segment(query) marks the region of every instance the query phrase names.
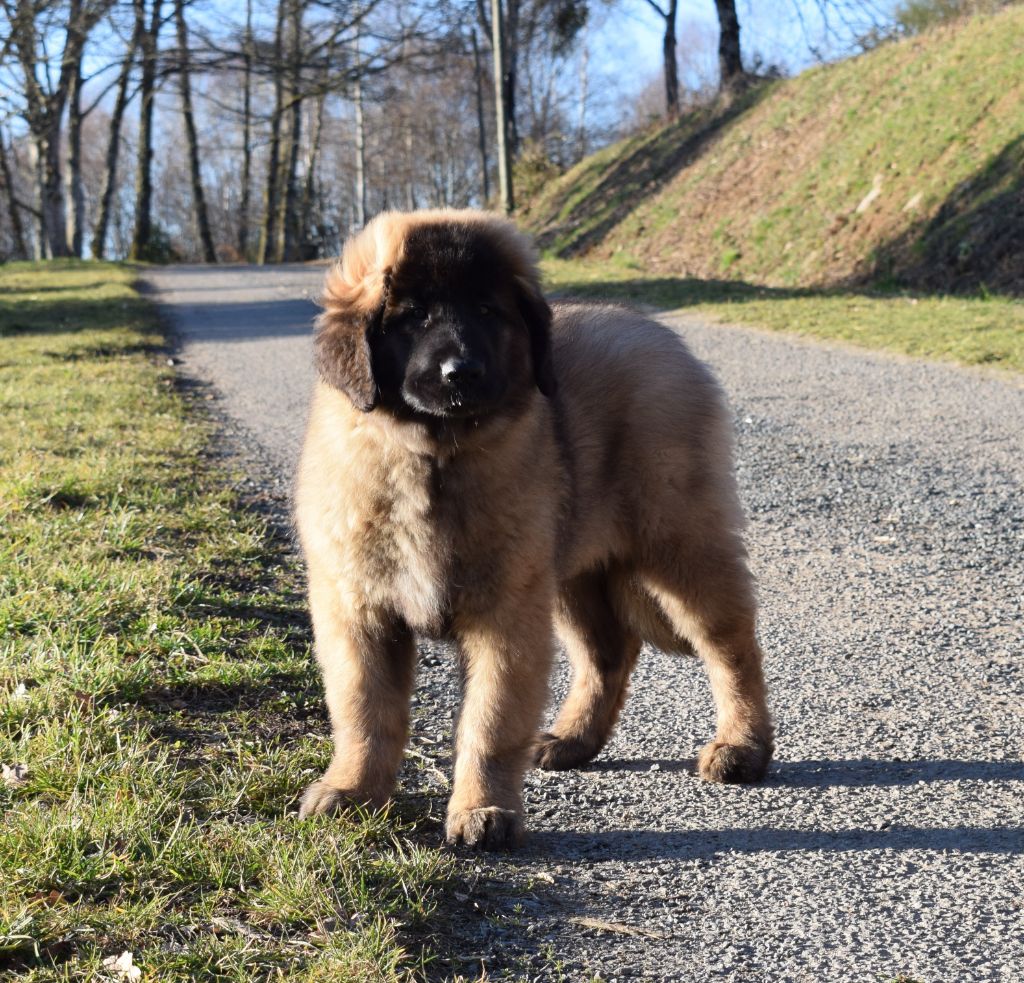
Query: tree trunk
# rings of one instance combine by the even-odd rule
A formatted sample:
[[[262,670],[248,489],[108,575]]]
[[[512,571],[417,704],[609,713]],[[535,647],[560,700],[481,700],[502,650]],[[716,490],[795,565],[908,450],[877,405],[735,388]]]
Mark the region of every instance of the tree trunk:
[[[411,212],[417,208],[415,180],[416,174],[413,131],[412,122],[407,112],[403,121],[404,162],[403,166],[406,195],[406,209]]]
[[[506,0],[506,14],[503,33],[504,80],[507,142],[510,161],[517,156],[519,144],[519,136],[517,118],[517,103],[516,99],[519,43],[520,0]]]
[[[160,21],[161,0],[152,0],[150,24],[148,29],[143,29],[140,40],[142,72],[139,91],[141,100],[136,180],[135,226],[129,255],[132,260],[148,259],[150,254],[152,231],[152,171],[153,149],[153,118]],[[135,0],[136,17],[145,23],[145,0]]]
[[[481,165],[482,202],[485,207],[490,198],[489,162],[488,158],[483,83],[483,71],[477,34],[475,28],[471,32],[471,36],[474,61],[475,87],[478,133],[478,147]]]
[[[238,235],[237,241],[240,258],[248,259],[248,230],[251,190],[252,150],[252,77],[253,55],[252,0],[246,0],[246,30],[243,57],[244,70],[243,107],[243,153]]]
[[[587,36],[585,35],[581,55],[579,79],[580,92],[578,109],[577,130],[577,141],[576,153],[579,160],[586,156],[587,148],[586,118],[589,82],[589,49]]]
[[[326,95],[321,94],[316,103],[316,110],[313,127],[313,132],[306,159],[305,176],[300,213],[300,252],[304,254],[306,244],[311,240],[313,205],[316,189],[316,172],[321,146]],[[307,258],[303,255],[299,258]]]
[[[62,173],[60,129],[59,125],[44,137],[39,150],[42,162],[41,208],[47,258],[64,257],[70,255],[66,239],[66,230],[67,218]]]
[[[29,155],[34,178],[33,184],[34,188],[35,202],[34,216],[36,220],[33,248],[33,258],[38,261],[48,257],[48,249],[46,223],[42,205],[43,201],[43,188],[44,184],[43,169],[44,150],[39,141],[32,139],[29,144]]]
[[[29,255],[20,212],[20,204],[17,199],[17,193],[14,183],[13,172],[3,137],[3,131],[0,129],[0,173],[3,179],[7,200],[12,232],[17,253],[20,258],[28,259]]]
[[[357,74],[354,81],[355,139],[356,158],[355,163],[355,224],[357,229],[363,228],[367,220],[367,200],[365,146],[365,123],[363,109],[362,86],[361,79],[362,75],[360,43],[360,35],[357,30],[354,46],[354,58]]]
[[[504,61],[505,50],[504,27],[504,19],[501,8],[501,0],[491,0],[492,48],[494,63],[497,144],[498,154],[500,197],[503,211],[508,215],[514,210],[514,195],[511,164],[512,142],[510,133],[511,125],[509,116],[507,76]]]
[[[280,167],[281,126],[284,112],[283,64],[283,32],[287,0],[278,0],[273,52],[274,62],[273,69],[275,102],[271,123],[271,132],[264,203],[264,215],[259,246],[258,263],[263,264],[273,261],[277,242],[277,231]]]
[[[285,227],[288,217],[288,166],[292,156],[292,116],[290,112],[282,121],[281,155],[278,165],[278,216],[274,220],[274,235],[273,248],[269,251],[273,262],[280,263],[285,257]]]
[[[302,137],[302,94],[301,90],[302,46],[302,24],[304,9],[304,0],[292,0],[292,11],[290,63],[291,113],[289,152],[287,162],[283,216],[283,243],[282,254],[285,261],[295,261],[298,257],[299,231],[299,219],[298,210],[300,199],[297,173]]]
[[[93,234],[91,249],[93,256],[98,259],[104,258],[106,247],[106,241],[112,203],[117,184],[117,176],[120,145],[120,133],[124,115],[128,102],[128,87],[135,54],[140,38],[139,24],[138,20],[119,76],[116,100],[110,123],[110,131],[106,154],[104,181],[99,213]]]
[[[187,140],[193,207],[205,263],[215,264],[217,260],[210,229],[208,215],[202,183],[199,150],[192,103],[187,24],[184,11],[184,0],[175,0],[175,15],[179,63],[179,76],[182,111]]]
[[[676,21],[678,0],[669,0],[668,9],[665,15],[665,29],[663,39],[663,61],[665,81],[666,107],[666,114],[669,119],[678,119],[680,111],[678,73],[678,65],[676,51]]]
[[[716,0],[716,6],[720,27],[719,50],[720,88],[725,89],[731,88],[744,77],[741,57],[740,38],[740,28],[734,0]]]
[[[68,144],[67,197],[71,203],[71,217],[65,231],[65,243],[70,254],[78,258],[82,257],[85,220],[85,199],[82,174],[81,136],[83,120],[81,109],[81,93],[83,82],[81,67],[81,57],[79,57],[72,74],[68,98]]]

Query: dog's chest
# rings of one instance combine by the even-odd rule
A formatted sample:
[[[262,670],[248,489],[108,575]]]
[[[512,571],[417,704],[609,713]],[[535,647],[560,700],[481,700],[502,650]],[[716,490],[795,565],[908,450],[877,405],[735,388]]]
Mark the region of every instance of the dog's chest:
[[[372,503],[349,542],[350,554],[361,567],[357,578],[371,590],[375,602],[397,612],[416,632],[435,637],[447,635],[454,613],[491,605],[500,584],[504,557],[516,535],[510,522],[495,522],[510,505],[509,496],[483,501],[479,478],[473,471],[424,458],[411,460],[388,471],[371,496]]]

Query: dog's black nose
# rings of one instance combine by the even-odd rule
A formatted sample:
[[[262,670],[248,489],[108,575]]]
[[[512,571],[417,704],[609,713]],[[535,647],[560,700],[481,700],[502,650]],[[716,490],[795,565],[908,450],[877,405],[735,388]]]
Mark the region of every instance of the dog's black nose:
[[[483,377],[485,370],[483,362],[478,359],[470,357],[452,357],[445,360],[441,366],[441,378],[448,385],[458,385],[476,381]]]

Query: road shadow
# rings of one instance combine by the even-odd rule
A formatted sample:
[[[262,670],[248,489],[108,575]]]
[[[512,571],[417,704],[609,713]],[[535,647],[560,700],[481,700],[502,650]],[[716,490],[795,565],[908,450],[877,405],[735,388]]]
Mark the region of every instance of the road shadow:
[[[950,759],[915,760],[849,759],[813,759],[800,761],[775,761],[771,767],[764,784],[794,788],[866,787],[896,787],[944,781],[1024,781],[1024,762]],[[585,770],[597,772],[670,772],[693,773],[696,769],[694,759],[639,758],[635,759],[600,759],[587,765]]]
[[[945,781],[1024,781],[1024,762],[951,759],[913,760],[908,761],[869,759],[851,759],[847,760],[810,760],[778,763],[772,770],[769,780],[776,784],[799,788],[856,787],[902,786]]]
[[[287,299],[255,302],[196,303],[178,302],[163,306],[162,311],[170,318],[178,335],[187,341],[243,342],[277,337],[284,338],[307,336],[312,340],[314,319],[320,310],[311,300]],[[201,312],[201,317],[194,316],[196,311]]]
[[[741,853],[903,851],[917,850],[1024,855],[1024,830],[1018,826],[959,826],[934,828],[893,824],[880,829],[854,827],[835,830],[779,828],[775,827],[706,829],[666,831],[616,829],[590,833],[551,831],[533,833],[523,857],[523,862],[535,862],[539,856],[549,860],[569,859],[606,860],[709,860],[720,852]]]

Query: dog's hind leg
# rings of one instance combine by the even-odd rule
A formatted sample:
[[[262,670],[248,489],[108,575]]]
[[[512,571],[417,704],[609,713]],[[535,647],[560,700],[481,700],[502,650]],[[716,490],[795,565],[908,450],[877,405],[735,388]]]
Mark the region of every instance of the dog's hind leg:
[[[766,701],[766,689],[762,669],[762,653],[756,638],[756,605],[752,579],[741,547],[734,543],[722,546],[722,537],[706,541],[699,554],[685,547],[645,577],[649,590],[667,614],[678,634],[690,640],[705,664],[717,710],[716,738],[702,749],[698,759],[699,774],[707,780],[721,782],[753,782],[763,778],[774,749],[773,729]]]
[[[640,651],[641,640],[619,617],[614,605],[607,574],[603,571],[593,571],[578,576],[562,586],[556,616],[558,632],[566,647],[573,669],[571,689],[550,731],[540,736],[535,754],[536,765],[546,769],[566,769],[579,766],[592,759],[604,746],[613,730],[626,697],[629,679]]]

